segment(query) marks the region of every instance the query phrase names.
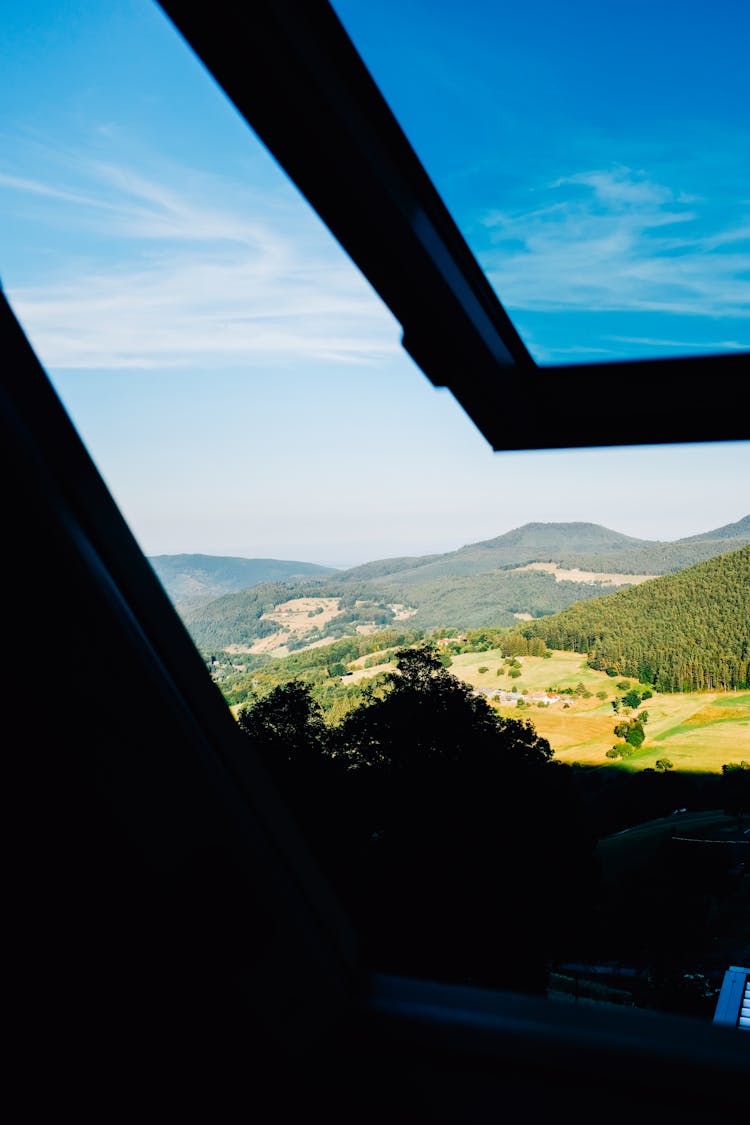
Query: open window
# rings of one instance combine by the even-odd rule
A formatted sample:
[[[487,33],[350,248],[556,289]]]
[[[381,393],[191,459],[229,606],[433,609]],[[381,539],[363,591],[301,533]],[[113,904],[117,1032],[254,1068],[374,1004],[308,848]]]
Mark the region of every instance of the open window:
[[[688,1120],[733,1120],[746,1094],[747,1044],[726,1028],[630,1011],[603,1012],[557,1007],[535,998],[380,975],[362,954],[359,936],[262,767],[245,745],[223,701],[67,415],[8,303],[2,302],[2,449],[8,541],[18,545],[19,562],[7,556],[10,754],[18,771],[17,962],[21,1059],[37,1089],[43,1079],[93,1112],[125,1085],[137,1101],[152,1085],[185,1108],[201,1096],[214,1105],[230,1097],[296,1111],[318,1105],[331,1119],[488,1120],[509,1107],[539,1116],[565,1107],[591,1121],[614,1101],[629,1114],[660,1107]],[[404,347],[435,386],[446,386],[495,450],[747,440],[746,419],[726,401],[741,401],[748,353],[560,366],[535,363],[330,6],[284,2],[254,5],[250,17],[225,2],[204,10],[169,2],[163,9],[375,289],[403,329]],[[586,410],[559,388],[562,374],[590,401],[603,376],[632,379],[651,388],[650,410],[632,415]],[[548,426],[527,415],[507,426],[504,395],[512,383],[551,404]],[[46,668],[48,647],[64,636],[67,658],[40,682],[28,670]],[[699,404],[674,388],[697,379],[713,389]]]

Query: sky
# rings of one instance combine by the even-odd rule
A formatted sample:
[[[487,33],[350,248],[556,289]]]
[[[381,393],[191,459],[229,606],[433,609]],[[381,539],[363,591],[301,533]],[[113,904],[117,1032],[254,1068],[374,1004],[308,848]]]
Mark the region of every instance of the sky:
[[[146,554],[196,553],[292,559],[344,566],[384,557],[450,550],[534,521],[589,521],[641,538],[671,540],[734,522],[750,512],[750,442],[495,454],[447,390],[436,390],[400,348],[401,328],[152,0],[0,0],[0,277],[3,289],[79,433]],[[339,0],[334,6],[536,361],[540,364],[750,350],[750,104],[744,84],[750,10],[745,0],[690,3],[487,3],[481,0]],[[535,409],[518,386],[519,409]]]

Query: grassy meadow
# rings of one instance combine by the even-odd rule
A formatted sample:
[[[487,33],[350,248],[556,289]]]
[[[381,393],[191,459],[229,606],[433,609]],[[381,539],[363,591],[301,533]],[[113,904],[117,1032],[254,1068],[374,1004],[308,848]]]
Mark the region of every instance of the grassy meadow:
[[[613,765],[605,754],[617,740],[614,734],[615,723],[638,712],[615,714],[610,703],[623,693],[615,686],[626,680],[636,688],[636,680],[626,677],[613,678],[588,668],[582,654],[554,651],[551,658],[520,656],[521,677],[511,678],[498,649],[484,652],[459,654],[453,657],[450,672],[475,688],[534,692],[583,686],[590,696],[563,696],[560,702],[544,707],[531,703],[523,708],[492,703],[505,716],[530,719],[540,735],[548,739],[559,760],[587,765]],[[667,757],[676,771],[720,772],[724,763],[750,759],[750,695],[749,691],[722,693],[655,694],[638,709],[648,711],[644,745],[628,759],[616,761],[624,769],[637,770],[655,766],[656,760]],[[353,672],[355,678],[367,677],[392,666],[381,665]],[[596,696],[601,691],[607,692],[604,701]]]

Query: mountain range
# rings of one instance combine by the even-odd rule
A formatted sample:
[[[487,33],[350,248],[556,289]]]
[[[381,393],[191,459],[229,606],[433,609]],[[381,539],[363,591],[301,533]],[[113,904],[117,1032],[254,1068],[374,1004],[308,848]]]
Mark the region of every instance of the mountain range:
[[[509,625],[521,619],[540,618],[623,587],[638,585],[648,578],[675,572],[750,544],[750,514],[735,523],[676,541],[644,541],[592,523],[529,523],[496,537],[441,554],[381,559],[342,571],[313,564],[269,559],[243,559],[201,555],[155,556],[150,561],[199,648],[252,647],[265,638],[277,638],[279,647],[295,648],[408,619],[409,628],[428,630],[444,626],[464,628]],[[289,633],[276,608],[300,598],[319,600],[306,604],[309,620]]]

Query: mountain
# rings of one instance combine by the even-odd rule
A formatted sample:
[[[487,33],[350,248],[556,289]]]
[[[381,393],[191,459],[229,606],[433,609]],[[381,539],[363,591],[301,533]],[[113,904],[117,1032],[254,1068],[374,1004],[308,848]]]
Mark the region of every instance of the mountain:
[[[336,574],[335,569],[311,563],[273,559],[215,556],[199,554],[154,555],[148,559],[170,598],[178,607],[182,604],[199,604],[227,593],[234,592],[268,582],[286,581],[317,575]]]
[[[725,525],[712,531],[707,532],[679,541],[683,543],[689,543],[702,541],[711,539],[716,540],[735,540],[742,539],[750,542],[750,514],[741,519],[731,524]]]
[[[585,523],[529,523],[495,538],[467,545],[450,552],[411,558],[386,559],[350,569],[339,575],[341,581],[350,582],[379,580],[389,584],[418,583],[438,578],[476,575],[538,561],[557,562],[574,552],[586,552],[603,560],[615,553],[648,546],[648,541],[635,539],[595,524]]]
[[[674,541],[657,541],[634,538],[596,524],[578,522],[556,523],[529,523],[492,539],[477,542],[446,553],[378,560],[338,573],[337,580],[347,583],[376,582],[382,585],[406,585],[438,578],[474,575],[536,562],[556,563],[563,568],[637,575],[657,575],[675,571],[750,543],[750,515],[740,521],[702,534]]]
[[[217,601],[203,600],[178,607],[198,647],[251,646],[263,637],[278,635],[278,644],[296,647],[401,622],[416,630],[431,630],[442,626],[462,628],[511,625],[520,618],[536,618],[557,613],[576,602],[598,598],[616,583],[633,585],[658,575],[675,572],[750,543],[749,517],[734,524],[675,542],[640,540],[591,523],[530,523],[489,540],[477,542],[447,553],[376,560],[347,570],[258,584],[251,589],[230,591]],[[314,617],[293,635],[283,636],[273,616],[274,607],[300,597],[329,599],[325,614]]]
[[[665,692],[694,691],[750,687],[750,545],[739,550],[595,600],[577,604],[555,615],[534,622],[523,628],[524,635],[542,637],[549,647],[587,653],[591,667],[621,675],[630,675]]]

